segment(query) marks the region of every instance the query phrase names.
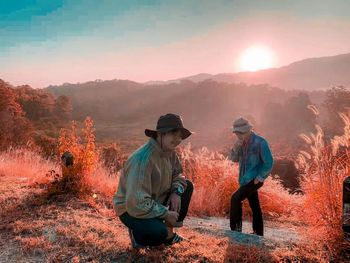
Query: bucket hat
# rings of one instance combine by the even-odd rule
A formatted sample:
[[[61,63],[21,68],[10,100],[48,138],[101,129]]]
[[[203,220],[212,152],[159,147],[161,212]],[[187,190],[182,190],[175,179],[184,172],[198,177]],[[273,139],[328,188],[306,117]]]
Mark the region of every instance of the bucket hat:
[[[241,117],[237,119],[233,122],[232,132],[234,133],[238,132],[239,133],[245,133],[250,131],[253,127],[249,121],[242,117]]]
[[[173,130],[177,129],[181,131],[183,140],[189,137],[189,136],[194,133],[184,127],[183,122],[181,116],[175,114],[169,113],[168,114],[160,116],[157,122],[157,126],[156,126],[155,130],[149,129],[145,129],[145,135],[149,137],[156,137],[157,132],[166,133]]]

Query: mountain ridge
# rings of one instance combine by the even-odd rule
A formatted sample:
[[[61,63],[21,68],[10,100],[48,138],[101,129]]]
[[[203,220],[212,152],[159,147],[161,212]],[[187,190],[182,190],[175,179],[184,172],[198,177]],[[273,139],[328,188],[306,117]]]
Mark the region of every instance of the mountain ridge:
[[[350,53],[349,53],[332,56],[308,58],[294,62],[288,65],[277,68],[266,69],[253,72],[222,73],[216,74],[201,73],[182,78],[165,81],[153,81],[145,82],[146,85],[159,85],[173,83],[178,83],[184,80],[189,80],[194,82],[198,82],[208,80],[212,80],[220,82],[233,83],[238,83],[243,82],[249,85],[268,84],[282,89],[291,90],[295,89],[300,90],[306,90],[310,91],[315,90],[323,90],[335,86],[343,85],[344,86],[350,86],[350,57]],[[317,78],[312,81],[311,77]]]

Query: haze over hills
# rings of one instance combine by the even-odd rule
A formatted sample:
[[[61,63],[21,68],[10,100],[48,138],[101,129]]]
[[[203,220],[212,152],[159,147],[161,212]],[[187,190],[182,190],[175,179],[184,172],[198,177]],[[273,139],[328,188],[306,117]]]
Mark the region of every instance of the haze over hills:
[[[207,145],[213,148],[219,148],[224,144],[223,139],[229,135],[229,128],[234,117],[250,115],[258,127],[264,122],[262,118],[271,103],[283,105],[292,97],[297,95],[301,89],[308,93],[312,103],[320,105],[325,95],[322,90],[335,85],[350,86],[350,54],[331,57],[307,59],[281,68],[258,71],[216,75],[202,74],[170,81],[149,83],[147,85],[127,80],[94,81],[77,84],[67,84],[60,86],[49,86],[48,90],[56,95],[65,95],[71,98],[73,107],[73,119],[81,120],[87,116],[91,116],[96,122],[98,139],[112,139],[131,140],[138,144],[145,139],[143,132],[144,128],[153,128],[158,117],[163,114],[170,112],[178,113],[184,117],[185,123],[191,124],[188,126],[198,134],[189,140],[200,145]],[[254,83],[267,83],[265,84],[252,84]],[[221,146],[217,147],[220,140]]]
[[[197,133],[188,140],[196,147],[207,146],[212,149],[223,149],[227,144],[231,135],[230,128],[233,119],[239,116],[250,117],[258,130],[264,122],[262,118],[266,112],[266,105],[272,103],[284,105],[289,98],[297,95],[298,91],[286,91],[266,85],[252,85],[228,83],[221,83],[211,80],[195,83],[184,79],[182,82],[169,84],[148,86],[147,88],[133,87],[128,86],[129,81],[116,82],[114,88],[103,88],[102,83],[95,83],[96,87],[92,87],[90,82],[88,88],[84,89],[84,83],[77,87],[63,88],[50,88],[50,91],[57,95],[65,95],[71,98],[73,107],[73,120],[83,120],[86,116],[90,116],[95,120],[97,140],[113,141],[120,140],[124,143],[129,141],[133,143],[134,149],[147,139],[144,135],[144,128],[154,128],[157,120],[160,115],[171,112],[179,114],[183,117],[186,126]],[[312,96],[318,99],[325,94],[319,92]]]
[[[244,83],[250,85],[268,84],[273,87],[277,87],[286,90],[305,90],[310,91],[327,89],[333,86],[340,86],[350,87],[350,53],[333,56],[314,58],[309,58],[289,64],[289,65],[278,68],[274,68],[252,72],[225,73],[215,74],[201,73],[194,75],[166,81],[149,81],[141,84],[131,80],[98,80],[75,84],[66,83],[62,85],[50,86],[46,88],[53,90],[60,88],[68,89],[73,87],[78,88],[96,87],[97,83],[102,88],[107,86],[110,88],[123,82],[124,84],[129,82],[128,86],[133,87],[137,87],[154,86],[167,84],[178,83],[185,81],[200,82],[207,80],[211,80],[219,82],[234,83]]]
[[[348,87],[350,86],[350,53],[341,55],[316,58],[310,58],[293,63],[289,65],[278,68],[269,69],[252,72],[226,73],[213,75],[204,73],[178,79],[166,81],[152,81],[144,83],[146,84],[158,84],[175,83],[186,79],[191,81],[198,82],[209,79],[220,82],[234,83],[238,83],[242,82],[248,84],[266,84],[288,90],[293,90],[293,89],[313,91],[314,90],[327,89],[333,86],[342,85]]]

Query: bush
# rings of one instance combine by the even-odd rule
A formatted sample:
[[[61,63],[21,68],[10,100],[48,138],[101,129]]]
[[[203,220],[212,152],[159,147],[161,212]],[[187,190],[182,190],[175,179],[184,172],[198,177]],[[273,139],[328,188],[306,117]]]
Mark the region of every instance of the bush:
[[[85,126],[82,130],[83,136],[84,134],[83,140],[78,136],[76,123],[73,121],[71,130],[67,129],[61,129],[59,140],[59,156],[62,156],[64,152],[70,152],[74,157],[74,165],[66,167],[67,166],[62,165],[62,176],[51,185],[48,192],[50,196],[61,193],[84,194],[91,192],[91,187],[85,178],[94,171],[97,165],[98,156],[95,144],[95,138],[92,119],[88,117],[85,121]]]
[[[205,148],[200,149],[196,154],[191,149],[191,145],[189,144],[178,151],[182,163],[185,176],[194,183],[195,188],[190,207],[190,212],[195,215],[218,216],[223,216],[229,214],[231,196],[238,188],[238,165],[233,163],[224,156],[216,152],[211,152]],[[300,196],[289,194],[287,190],[282,186],[279,180],[270,178],[266,180],[264,187],[260,191],[260,201],[263,212],[267,217],[272,217],[276,218],[281,216],[288,217],[292,216],[294,212],[298,210]],[[251,214],[250,209],[244,209],[245,215]],[[244,206],[247,207],[247,201]]]
[[[105,146],[101,147],[100,152],[100,161],[111,173],[115,173],[120,170],[123,166],[123,165],[126,160],[126,156],[122,151],[119,145],[115,143]]]
[[[37,150],[41,152],[44,156],[51,159],[55,159],[57,158],[58,150],[58,146],[57,139],[50,137],[44,134],[38,133],[36,133],[34,137],[35,145],[36,145],[38,149]]]
[[[340,251],[343,238],[342,223],[342,186],[345,178],[349,171],[350,157],[349,151],[350,139],[350,119],[345,115],[341,113],[341,117],[345,123],[344,134],[341,136],[335,136],[329,144],[325,142],[323,130],[317,125],[317,133],[308,136],[304,134],[300,135],[310,147],[310,152],[302,151],[298,158],[298,166],[304,170],[302,177],[301,188],[305,194],[305,198],[302,206],[304,211],[300,215],[301,220],[306,223],[308,227],[305,235],[322,249],[326,249],[330,257],[334,256]]]

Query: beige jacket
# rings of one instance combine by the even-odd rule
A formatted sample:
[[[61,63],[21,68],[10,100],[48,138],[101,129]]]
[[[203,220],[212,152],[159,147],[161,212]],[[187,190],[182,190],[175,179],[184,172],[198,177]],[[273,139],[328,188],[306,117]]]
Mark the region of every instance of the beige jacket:
[[[164,203],[174,187],[179,187],[186,188],[186,182],[182,172],[182,167],[179,158],[175,152],[165,153],[154,139],[150,139],[147,143],[142,146],[129,157],[124,166],[120,179],[117,191],[113,198],[114,207],[118,216],[126,212],[131,216],[145,219],[147,218],[164,217],[168,210],[164,205]]]

